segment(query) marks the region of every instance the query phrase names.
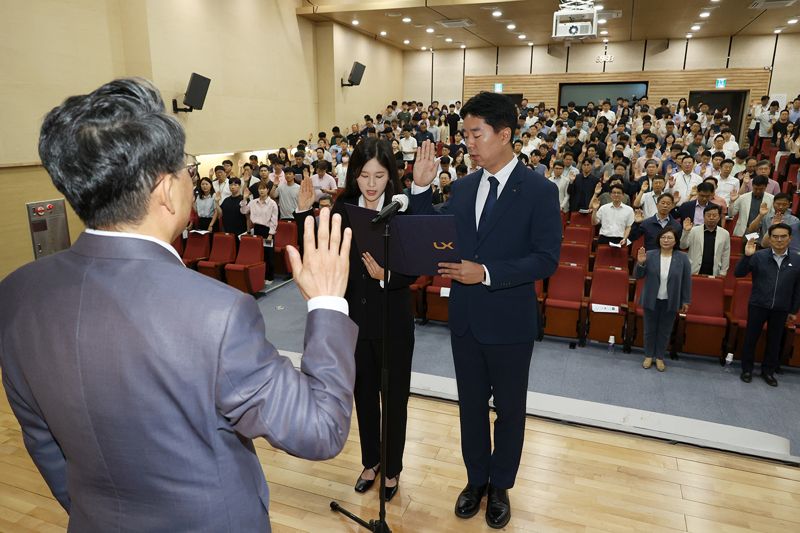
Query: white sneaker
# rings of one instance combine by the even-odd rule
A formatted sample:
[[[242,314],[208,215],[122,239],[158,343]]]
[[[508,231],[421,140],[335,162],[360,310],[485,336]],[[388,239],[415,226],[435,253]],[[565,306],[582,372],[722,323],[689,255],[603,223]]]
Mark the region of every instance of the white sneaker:
[[[269,286],[269,285],[273,284],[273,280],[265,280],[265,285]]]

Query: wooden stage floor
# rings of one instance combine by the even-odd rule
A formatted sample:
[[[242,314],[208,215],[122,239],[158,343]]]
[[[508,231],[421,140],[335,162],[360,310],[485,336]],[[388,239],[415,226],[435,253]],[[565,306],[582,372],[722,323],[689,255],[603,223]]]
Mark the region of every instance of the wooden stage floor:
[[[513,517],[506,531],[655,531],[730,532],[749,531],[780,532],[800,531],[800,469],[772,462],[629,435],[528,418],[525,447],[516,486],[510,493]],[[461,460],[457,405],[413,396],[409,405],[408,436],[400,492],[388,506],[388,523],[394,532],[454,532],[493,531],[484,523],[483,512],[464,522],[453,515],[454,502],[466,479]],[[262,438],[255,442],[271,491],[271,517],[274,532],[320,532],[359,531],[355,524],[328,509],[333,498],[357,514],[370,518],[377,517],[377,493],[375,487],[365,495],[354,493],[352,486],[361,469],[355,418],[350,438],[343,452],[333,460],[315,463],[294,458],[271,448]],[[68,518],[51,495],[23,447],[20,429],[10,410],[4,394],[0,396],[0,532],[65,531]]]

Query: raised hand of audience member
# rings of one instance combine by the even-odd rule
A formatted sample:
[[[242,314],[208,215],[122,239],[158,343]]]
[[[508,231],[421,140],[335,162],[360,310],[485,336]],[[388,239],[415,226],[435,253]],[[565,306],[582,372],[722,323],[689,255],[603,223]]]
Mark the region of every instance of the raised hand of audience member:
[[[649,180],[646,179],[642,181],[641,186],[641,191],[643,192],[647,192],[649,188]]]
[[[783,213],[777,212],[776,212],[772,220],[772,224],[777,224],[782,222],[783,220]]]
[[[637,261],[639,265],[644,265],[646,261],[646,251],[644,247],[645,246],[641,246],[638,251],[637,254]]]
[[[686,232],[690,232],[693,227],[693,222],[690,217],[687,217],[683,219],[683,230]]]
[[[770,209],[767,203],[763,201],[760,205],[759,209],[759,213],[762,217],[766,216]]]
[[[593,211],[597,211],[600,207],[600,200],[597,196],[593,197],[590,203],[590,207]]]
[[[597,195],[601,194],[602,188],[602,183],[600,182],[598,182],[595,187],[594,192],[595,195]]]
[[[313,184],[311,179],[303,179],[300,185],[300,190],[298,194],[297,205],[297,211],[300,212],[306,211],[312,208],[315,198]]]
[[[681,197],[680,192],[676,190],[677,191],[673,191],[672,195],[675,203],[678,204],[676,203],[680,202]]]
[[[674,174],[670,176],[668,180],[668,186],[671,188],[675,186],[676,180]]]
[[[315,241],[314,226],[314,217],[306,217],[304,232],[304,253],[302,259],[296,247],[289,245],[287,249],[292,267],[294,279],[304,298],[309,299],[319,296],[332,296],[343,297],[347,286],[349,266],[349,257],[352,233],[349,227],[342,232],[340,215],[336,214],[331,217],[329,208],[323,208],[320,213],[320,218]]]
[[[756,251],[756,243],[757,239],[753,238],[754,239],[749,239],[746,244],[744,252],[745,256],[752,256]]]
[[[417,149],[416,154],[416,158],[413,168],[413,180],[416,185],[420,187],[427,187],[435,179],[438,167],[436,159],[435,145],[427,138]]]
[[[634,217],[634,221],[635,223],[639,223],[643,222],[644,218],[644,214],[642,210],[640,209],[636,209],[635,212]]]

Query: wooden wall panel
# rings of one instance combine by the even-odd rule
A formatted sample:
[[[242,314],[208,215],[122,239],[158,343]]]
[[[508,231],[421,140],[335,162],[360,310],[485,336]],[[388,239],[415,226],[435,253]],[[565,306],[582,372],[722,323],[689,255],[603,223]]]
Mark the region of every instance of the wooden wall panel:
[[[731,68],[727,69],[712,69],[669,71],[647,71],[588,73],[568,73],[521,75],[479,76],[465,76],[463,101],[483,90],[492,91],[495,83],[503,83],[504,93],[521,93],[532,103],[543,101],[550,107],[556,107],[560,83],[649,81],[649,97],[651,104],[658,104],[659,98],[666,97],[673,103],[682,97],[688,97],[690,90],[713,90],[717,78],[727,78],[727,90],[749,90],[751,100],[756,103],[762,94],[768,94],[769,77],[770,72],[764,69],[744,68]]]

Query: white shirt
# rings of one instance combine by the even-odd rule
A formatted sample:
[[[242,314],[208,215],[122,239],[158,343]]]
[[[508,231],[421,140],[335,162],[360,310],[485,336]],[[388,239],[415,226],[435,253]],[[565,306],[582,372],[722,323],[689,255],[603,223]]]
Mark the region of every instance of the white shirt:
[[[616,114],[610,109],[607,111],[600,111],[597,116],[598,118],[603,117],[604,117],[608,120],[609,124],[613,125],[616,121]]]
[[[642,197],[640,206],[643,211],[643,215],[645,219],[649,218],[653,216],[657,213],[657,205],[656,203],[657,199],[654,191],[651,190],[644,193]]]
[[[740,184],[739,180],[732,175],[729,175],[728,178],[724,178],[720,177],[718,180],[718,185],[716,190],[716,194],[724,199],[729,207],[731,203],[730,197],[732,192],[735,189],[739,190]]]
[[[734,141],[731,136],[731,139],[723,144],[723,152],[726,158],[734,159],[735,154],[739,149],[738,143]]]
[[[220,192],[220,198],[218,203],[221,204],[227,197],[231,196],[231,190],[230,192],[229,182],[227,179],[221,183],[215,179],[213,182],[213,187],[215,192]]]
[[[657,300],[668,300],[668,295],[667,288],[669,271],[671,263],[672,255],[666,256],[662,254],[660,257],[660,278],[659,287],[657,295]]]
[[[403,161],[410,161],[414,159],[417,146],[417,141],[412,135],[407,138],[404,137],[399,140],[400,147],[403,153]]]
[[[681,205],[688,200],[692,188],[702,183],[702,178],[695,173],[685,174],[682,170],[674,174],[675,182],[674,186],[667,186],[667,190],[670,192],[678,191],[680,195],[680,199],[678,200],[677,205]]]
[[[569,208],[569,196],[567,190],[570,183],[570,174],[566,171],[562,171],[562,174],[558,177],[549,177],[549,181],[553,182],[557,187],[559,195],[559,206],[562,211],[567,212]]]
[[[621,203],[619,207],[615,207],[612,202],[603,205],[597,210],[596,215],[597,220],[601,222],[599,234],[608,237],[622,237],[625,233],[626,229],[634,223],[634,210],[629,206]]]

